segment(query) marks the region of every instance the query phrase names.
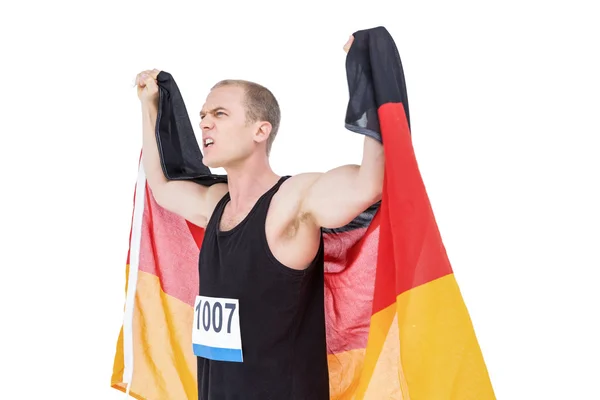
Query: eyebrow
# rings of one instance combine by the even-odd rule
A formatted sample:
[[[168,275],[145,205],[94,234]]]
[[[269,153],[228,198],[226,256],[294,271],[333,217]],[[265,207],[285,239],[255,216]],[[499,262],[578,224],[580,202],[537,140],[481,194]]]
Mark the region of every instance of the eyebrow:
[[[211,110],[206,111],[202,110],[200,113],[200,117],[204,117],[206,114],[210,113],[214,113],[218,111],[223,111],[227,112],[229,111],[225,108],[221,106],[219,106]]]

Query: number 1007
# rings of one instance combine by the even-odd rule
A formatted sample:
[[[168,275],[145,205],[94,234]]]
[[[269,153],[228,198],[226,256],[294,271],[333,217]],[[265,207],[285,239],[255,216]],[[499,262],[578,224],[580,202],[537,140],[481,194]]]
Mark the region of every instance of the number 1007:
[[[221,332],[223,325],[223,316],[224,312],[222,304],[218,301],[211,304],[210,302],[200,300],[195,309],[197,316],[197,323],[196,329],[200,330],[200,326],[202,323],[202,328],[206,331],[211,330],[211,329],[217,333]],[[224,307],[227,313],[228,310],[226,333],[231,333],[231,325],[234,312],[236,308],[236,303],[225,303]]]

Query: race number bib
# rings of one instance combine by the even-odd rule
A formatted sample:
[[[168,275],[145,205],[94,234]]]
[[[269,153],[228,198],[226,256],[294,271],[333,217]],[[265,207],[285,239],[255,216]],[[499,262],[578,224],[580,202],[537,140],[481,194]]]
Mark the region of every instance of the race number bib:
[[[193,351],[196,356],[218,361],[243,362],[239,315],[239,303],[237,299],[231,299],[201,296],[197,296],[195,301],[193,329],[192,334]]]

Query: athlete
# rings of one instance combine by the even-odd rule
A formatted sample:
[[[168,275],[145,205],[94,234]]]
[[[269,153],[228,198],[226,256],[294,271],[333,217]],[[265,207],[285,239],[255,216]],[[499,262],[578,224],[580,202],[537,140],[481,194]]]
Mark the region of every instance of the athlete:
[[[237,399],[314,400],[329,400],[329,389],[324,308],[324,265],[322,228],[341,228],[381,198],[384,166],[383,146],[365,135],[362,164],[341,166],[325,173],[304,173],[293,176],[280,176],[273,171],[269,162],[270,149],[279,129],[280,111],[277,100],[269,90],[256,83],[240,80],[223,80],[211,89],[200,112],[202,137],[203,163],[210,168],[223,167],[228,181],[207,187],[188,181],[168,181],[162,171],[155,136],[155,125],[158,109],[157,69],[139,73],[136,82],[143,115],[143,162],[148,184],[158,204],[205,229],[199,260],[199,296],[219,302],[219,312],[224,314],[223,327],[212,332],[211,342],[221,353],[196,353],[198,362],[198,395],[201,400]],[[227,354],[244,354],[240,360],[226,360]],[[354,38],[350,37],[343,50],[348,51]],[[226,331],[240,342],[232,341],[224,336]]]

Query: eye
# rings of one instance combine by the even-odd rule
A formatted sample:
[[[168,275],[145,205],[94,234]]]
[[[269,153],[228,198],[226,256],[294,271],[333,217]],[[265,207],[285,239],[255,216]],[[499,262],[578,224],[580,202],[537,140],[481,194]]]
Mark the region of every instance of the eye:
[[[227,115],[222,111],[218,111],[214,114],[218,116],[222,116]]]

